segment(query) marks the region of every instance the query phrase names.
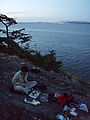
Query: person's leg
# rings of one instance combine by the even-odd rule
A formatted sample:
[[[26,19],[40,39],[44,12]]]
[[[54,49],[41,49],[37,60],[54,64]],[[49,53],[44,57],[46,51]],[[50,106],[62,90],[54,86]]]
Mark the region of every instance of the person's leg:
[[[26,87],[20,86],[14,86],[14,90],[16,91],[23,92],[27,94],[28,94],[28,89]]]
[[[37,85],[37,82],[35,81],[31,81],[27,83],[26,88],[28,88],[28,90],[29,90]]]

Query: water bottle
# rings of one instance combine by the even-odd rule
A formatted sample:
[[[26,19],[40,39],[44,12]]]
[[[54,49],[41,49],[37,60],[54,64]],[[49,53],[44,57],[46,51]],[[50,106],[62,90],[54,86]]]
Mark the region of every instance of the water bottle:
[[[48,102],[48,94],[47,93],[43,93],[42,95],[41,93],[40,100],[42,102]]]

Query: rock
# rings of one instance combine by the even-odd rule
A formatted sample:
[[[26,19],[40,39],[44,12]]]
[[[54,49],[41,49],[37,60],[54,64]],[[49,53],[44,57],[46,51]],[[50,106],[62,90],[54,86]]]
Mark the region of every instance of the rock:
[[[30,69],[35,65],[33,65],[29,62],[25,60],[19,58],[15,56],[11,56],[4,54],[0,53],[0,116],[2,116],[1,120],[11,120],[11,119],[15,120],[19,119],[20,120],[27,120],[31,119],[31,120],[35,119],[40,120],[38,119],[45,120],[54,120],[56,119],[56,115],[61,112],[61,106],[58,105],[60,104],[54,103],[40,103],[42,104],[38,106],[34,106],[30,104],[28,104],[28,105],[24,103],[24,98],[27,97],[28,99],[28,96],[10,92],[10,87],[12,86],[11,81],[12,78],[16,71],[18,71],[20,68],[22,63],[24,63],[28,65]],[[89,96],[90,86],[89,88],[87,84],[83,85],[81,83],[75,82],[75,81],[77,77],[74,78],[74,83],[71,79],[71,77],[68,77],[64,74],[66,73],[59,74],[52,72],[48,72],[43,70],[39,68],[40,69],[40,73],[31,73],[30,71],[30,80],[37,80],[42,82],[46,85],[48,89],[44,92],[51,93],[56,93],[69,92],[73,95],[76,102],[85,102],[88,106],[90,109],[90,94]],[[79,120],[81,119],[83,120],[87,117],[85,116],[79,116],[80,119],[74,118],[74,120]],[[89,120],[90,116],[90,114],[89,112],[87,116],[88,120]],[[35,68],[36,70],[36,67]]]

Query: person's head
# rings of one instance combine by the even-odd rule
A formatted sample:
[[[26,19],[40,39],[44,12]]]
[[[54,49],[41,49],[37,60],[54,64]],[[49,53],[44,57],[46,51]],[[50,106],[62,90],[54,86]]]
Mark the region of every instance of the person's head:
[[[29,70],[28,67],[24,65],[24,66],[21,67],[21,71],[22,73],[26,73],[30,71]]]

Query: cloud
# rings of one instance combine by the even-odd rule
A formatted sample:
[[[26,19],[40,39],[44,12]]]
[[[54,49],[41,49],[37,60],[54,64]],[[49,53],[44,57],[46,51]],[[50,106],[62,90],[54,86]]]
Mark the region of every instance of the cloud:
[[[22,11],[24,12],[20,11],[15,11],[17,12],[8,12],[5,14],[24,14],[28,12]]]

